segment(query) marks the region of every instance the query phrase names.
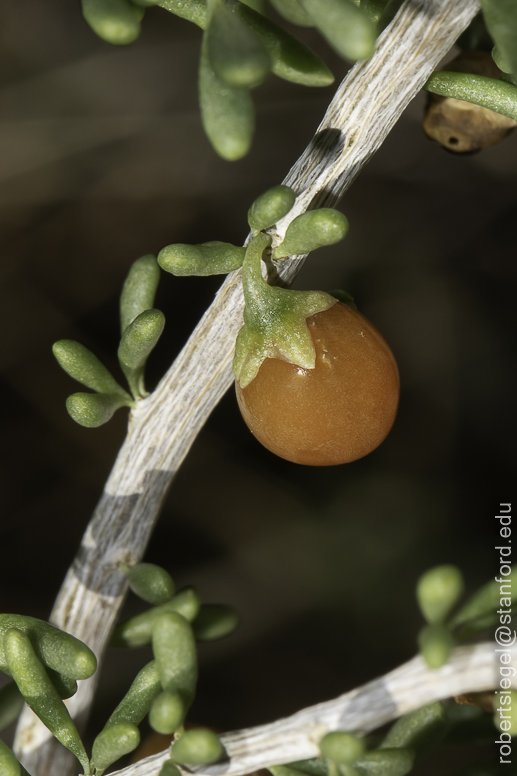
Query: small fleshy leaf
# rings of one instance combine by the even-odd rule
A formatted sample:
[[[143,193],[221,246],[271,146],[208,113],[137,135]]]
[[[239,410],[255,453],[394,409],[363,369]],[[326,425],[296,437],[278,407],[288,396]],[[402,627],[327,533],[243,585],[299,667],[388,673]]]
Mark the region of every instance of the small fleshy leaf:
[[[321,247],[337,243],[344,238],[348,230],[348,222],[345,216],[337,210],[326,208],[306,212],[295,218],[290,224],[286,232],[284,240],[273,252],[273,259],[280,259],[289,256],[305,254]]]
[[[109,718],[104,728],[106,729],[122,723],[140,724],[149,710],[153,701],[161,691],[158,668],[154,659],[143,667],[135,678],[126,694]]]
[[[0,733],[16,720],[22,711],[24,703],[23,697],[20,692],[14,680],[5,685],[0,691]]]
[[[213,70],[220,79],[232,87],[254,88],[264,81],[271,69],[271,61],[268,53],[260,39],[246,23],[221,0],[210,0],[209,25],[206,32],[208,53],[210,64]]]
[[[162,691],[154,700],[150,709],[149,716],[149,724],[155,731],[163,735],[170,735],[179,729],[183,723],[186,711],[184,700],[178,692]]]
[[[140,733],[137,727],[130,723],[121,723],[103,730],[94,740],[92,752],[92,764],[96,771],[97,776],[102,776],[103,771],[120,758],[136,749],[140,741]]]
[[[354,763],[354,768],[360,776],[406,776],[412,769],[414,764],[415,754],[412,749],[404,748],[396,748],[392,749],[380,749],[367,752]]]
[[[343,57],[355,61],[369,58],[374,52],[376,37],[376,27],[365,12],[351,0],[299,0],[301,6],[312,19],[320,32],[334,49]]]
[[[156,258],[152,255],[145,255],[134,262],[124,283],[120,299],[120,311],[121,335],[136,317],[146,310],[153,309],[156,292],[160,278],[160,270]]]
[[[429,749],[442,738],[448,726],[448,720],[445,708],[441,702],[435,702],[422,707],[399,718],[392,726],[384,738],[381,745],[381,749],[407,747],[415,750],[420,753]]]
[[[159,773],[158,776],[182,776],[180,771],[175,764],[170,760],[166,760],[163,764]]]
[[[330,760],[338,764],[351,765],[364,754],[366,748],[364,741],[354,734],[342,731],[333,731],[324,736],[321,740],[319,744],[321,754],[325,759]]]
[[[251,145],[255,124],[255,114],[252,100],[248,90],[241,87],[231,87],[217,76],[209,62],[207,33],[204,34],[202,43],[199,76],[199,99],[204,130],[214,149],[220,156],[228,161],[235,161],[246,155]],[[251,9],[241,6],[252,13]]]
[[[152,629],[152,638],[153,652],[157,663],[162,689],[175,693],[179,693],[185,705],[185,711],[187,711],[192,702],[195,692],[198,671],[196,645],[192,629],[188,621],[177,613],[171,612],[159,617]]]
[[[181,736],[172,746],[170,752],[171,759],[176,763],[188,765],[208,765],[222,760],[226,754],[225,750],[218,736],[211,731],[203,728],[198,728],[184,732]]]
[[[174,582],[170,574],[163,568],[154,564],[148,563],[139,563],[125,570],[129,585],[132,591],[143,600],[151,604],[156,605],[164,604],[172,599],[175,591]]]
[[[0,773],[3,776],[21,776],[21,774],[26,772],[21,766],[14,754],[5,743],[0,740]]]
[[[198,245],[174,244],[167,246],[161,250],[158,256],[158,262],[161,268],[176,276],[207,276],[219,274],[225,274],[240,268],[244,259],[245,249],[231,244],[217,241],[212,241]]]
[[[103,394],[112,394],[130,400],[130,396],[116,381],[111,374],[95,355],[87,348],[80,343],[73,340],[60,340],[53,345],[53,353],[60,366],[73,378],[86,387]]]
[[[66,402],[66,407],[68,412],[74,421],[83,426],[89,428],[96,428],[104,424],[110,420],[116,410],[123,406],[128,406],[132,405],[132,401],[128,401],[122,400],[118,395],[77,393],[69,396]]]
[[[118,351],[118,359],[135,399],[146,395],[143,379],[144,368],[148,357],[156,345],[163,331],[165,324],[165,317],[160,310],[145,310],[136,317],[127,327],[122,336]]]
[[[314,22],[297,0],[269,0],[277,12],[285,19],[291,23],[299,26],[310,27],[314,27]]]
[[[441,624],[424,626],[419,633],[418,638],[419,651],[430,669],[438,669],[446,663],[451,653],[454,646],[454,639],[449,629]]]
[[[83,17],[95,33],[103,40],[113,45],[126,45],[135,41],[139,36],[141,29],[140,22],[142,17],[143,9],[136,6],[128,0],[81,0]]]
[[[193,630],[197,641],[210,641],[223,638],[233,633],[239,625],[239,618],[233,607],[223,604],[202,604],[199,612],[192,624]]]
[[[272,226],[289,212],[292,208],[295,202],[296,196],[293,190],[287,186],[283,185],[278,185],[271,188],[258,197],[253,203],[248,212],[248,222],[254,233],[267,229]]]
[[[432,569],[421,576],[417,584],[417,599],[421,610],[428,623],[435,624],[443,622],[463,592],[464,586],[463,577],[460,570],[456,567],[451,565],[443,565]]]
[[[119,624],[115,628],[110,642],[110,646],[121,647],[138,647],[151,643],[153,626],[162,615],[171,612],[177,612],[190,622],[195,618],[200,608],[199,596],[194,588],[188,587],[176,594],[172,600],[159,606],[154,607]]]
[[[510,72],[517,76],[517,11],[515,0],[480,0],[485,22],[489,32],[499,51],[501,56],[510,69],[505,72]]]

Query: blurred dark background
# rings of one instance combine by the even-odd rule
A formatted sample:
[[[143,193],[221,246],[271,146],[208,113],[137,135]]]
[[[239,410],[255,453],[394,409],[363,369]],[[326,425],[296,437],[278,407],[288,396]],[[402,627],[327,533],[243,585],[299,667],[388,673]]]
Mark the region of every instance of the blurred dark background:
[[[352,226],[344,244],[315,253],[297,280],[297,288],[346,288],[391,344],[400,365],[402,389],[399,417],[387,441],[369,457],[344,467],[305,469],[277,459],[257,444],[243,424],[231,390],[208,421],[175,481],[145,558],[169,568],[179,585],[196,584],[204,600],[234,603],[243,617],[241,630],[229,640],[201,647],[201,686],[190,718],[224,730],[258,724],[340,694],[412,657],[421,620],[414,599],[415,580],[431,565],[451,562],[462,566],[469,592],[492,576],[496,564],[494,519],[499,503],[511,501],[515,432],[515,295],[517,134],[478,155],[457,158],[426,139],[420,127],[426,96],[418,95],[341,204]],[[118,294],[131,262],[172,242],[230,241],[240,245],[247,234],[246,211],[255,196],[281,180],[312,137],[334,89],[309,89],[272,78],[256,91],[257,131],[251,154],[241,162],[227,163],[216,157],[203,134],[197,104],[196,84],[200,30],[158,8],[147,11],[140,40],[120,50],[99,41],[82,20],[78,3],[25,0],[0,7],[0,387],[3,411],[0,609],[46,618],[125,434],[125,411],[99,430],[84,430],[69,419],[63,402],[78,387],[54,362],[50,348],[57,339],[73,337],[92,349],[117,374]],[[168,318],[164,335],[147,368],[151,388],[171,363],[219,286],[221,279],[176,279],[163,274],[157,302]],[[101,726],[148,655],[143,650],[122,660],[119,652],[108,657],[95,717]],[[297,29],[342,79],[347,68],[313,31]],[[138,611],[139,603],[129,599],[125,611]]]

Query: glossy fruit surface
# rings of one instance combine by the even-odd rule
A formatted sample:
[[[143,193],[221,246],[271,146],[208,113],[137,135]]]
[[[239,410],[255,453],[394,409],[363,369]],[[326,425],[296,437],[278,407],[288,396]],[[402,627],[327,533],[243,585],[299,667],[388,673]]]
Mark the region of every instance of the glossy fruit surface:
[[[397,410],[400,386],[397,364],[389,347],[381,335],[365,317],[345,304],[338,302],[332,308],[306,319],[316,351],[316,367],[310,371],[278,359],[265,359],[255,379],[243,390],[236,382],[237,399],[244,420],[257,439],[273,453],[292,462],[316,466],[341,464],[359,459],[375,449],[385,439],[393,424]]]

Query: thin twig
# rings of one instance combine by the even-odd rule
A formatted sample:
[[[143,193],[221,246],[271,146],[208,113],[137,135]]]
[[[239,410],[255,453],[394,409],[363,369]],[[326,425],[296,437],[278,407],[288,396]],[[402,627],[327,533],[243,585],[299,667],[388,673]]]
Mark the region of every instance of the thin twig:
[[[64,581],[51,616],[52,623],[86,641],[101,659],[126,590],[125,577],[116,570],[120,562],[133,563],[142,558],[168,487],[209,414],[232,383],[231,363],[236,335],[242,323],[243,302],[240,272],[235,272],[223,284],[215,300],[199,324],[184,349],[149,399],[141,401],[130,417],[128,433],[74,561]],[[273,241],[281,239],[290,220],[308,208],[334,205],[381,144],[401,114],[480,7],[477,0],[406,0],[391,25],[384,32],[372,59],[354,66],[339,88],[314,139],[285,180],[299,194],[293,210],[277,227]],[[23,711],[14,747],[19,757],[34,776],[65,776],[71,771],[67,753],[28,710]],[[96,679],[82,682],[78,692],[68,704],[81,730],[91,705]],[[278,268],[278,282],[290,284],[306,257],[293,257]]]
[[[283,764],[319,756],[319,741],[328,731],[345,730],[363,735],[401,716],[432,702],[463,693],[493,689],[496,685],[496,661],[495,644],[484,643],[474,646],[457,648],[445,666],[438,670],[428,669],[420,657],[416,657],[388,674],[332,700],[302,710],[287,718],[253,728],[224,734],[221,738],[229,758],[214,766],[192,769],[196,776],[240,776],[274,765]],[[165,750],[117,772],[112,776],[157,776],[163,762],[169,758],[169,751]]]

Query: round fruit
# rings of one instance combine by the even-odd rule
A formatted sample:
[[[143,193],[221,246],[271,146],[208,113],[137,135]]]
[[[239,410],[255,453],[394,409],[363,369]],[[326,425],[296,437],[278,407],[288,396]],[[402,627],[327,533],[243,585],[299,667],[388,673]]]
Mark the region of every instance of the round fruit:
[[[236,383],[237,398],[244,420],[257,439],[272,452],[292,462],[315,466],[340,464],[357,460],[375,449],[385,438],[393,425],[398,405],[400,382],[396,361],[389,347],[381,335],[365,317],[347,305],[339,302],[329,309],[308,318],[307,322],[316,351],[316,368],[307,370],[279,359],[269,358],[263,362],[256,377],[243,389]]]

